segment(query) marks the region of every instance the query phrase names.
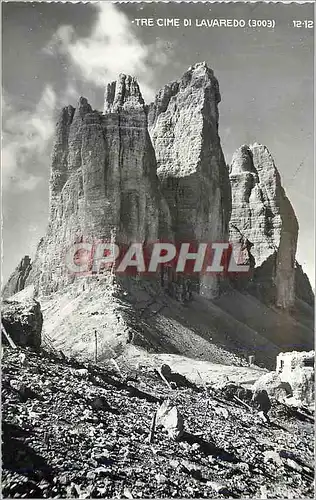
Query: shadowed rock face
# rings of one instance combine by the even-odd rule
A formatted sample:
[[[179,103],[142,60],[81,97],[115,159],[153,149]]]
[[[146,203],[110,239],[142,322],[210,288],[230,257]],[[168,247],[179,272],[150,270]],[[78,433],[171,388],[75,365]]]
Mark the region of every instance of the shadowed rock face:
[[[298,262],[296,262],[295,271],[295,296],[302,300],[314,308],[314,303],[315,297],[309,280],[307,275],[303,272],[302,266],[300,266]]]
[[[27,255],[22,258],[20,263],[11,275],[8,280],[2,291],[2,298],[8,298],[24,289],[26,282],[31,270],[32,266],[30,257]]]
[[[229,220],[231,207],[231,197],[228,173],[222,151],[218,134],[218,105],[220,98],[218,82],[210,68],[203,62],[190,67],[179,81],[166,85],[157,95],[154,103],[149,106],[148,118],[149,128],[157,159],[157,172],[162,185],[162,190],[170,208],[172,219],[172,227],[176,241],[227,241]],[[217,295],[219,285],[217,277],[201,278],[200,292],[210,297]]]
[[[258,144],[250,146],[245,145],[238,149],[233,156],[230,174],[230,179],[232,190],[232,213],[230,223],[230,239],[233,243],[240,242],[241,235],[253,244],[251,250],[255,263],[254,279],[262,290],[263,298],[266,294],[270,294],[269,299],[277,305],[283,308],[291,307],[294,303],[295,298],[294,281],[294,269],[298,230],[298,224],[292,207],[281,185],[280,176],[275,166],[272,156],[266,147]]]

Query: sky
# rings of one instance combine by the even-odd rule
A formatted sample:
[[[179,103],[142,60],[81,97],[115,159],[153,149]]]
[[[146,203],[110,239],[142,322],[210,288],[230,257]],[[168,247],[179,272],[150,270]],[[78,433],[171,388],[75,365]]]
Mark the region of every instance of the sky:
[[[179,78],[194,62],[205,61],[212,68],[219,82],[222,101],[219,106],[220,119],[219,132],[226,161],[230,163],[233,152],[241,145],[258,142],[266,145],[272,154],[281,176],[283,186],[295,210],[300,227],[297,258],[314,286],[314,145],[313,112],[314,34],[312,29],[295,27],[292,20],[314,20],[314,9],[312,4],[251,3],[223,4],[149,3],[113,4],[109,1],[90,4],[2,2],[2,106],[3,112],[2,173],[3,223],[3,281],[7,278],[25,254],[33,257],[40,238],[45,234],[48,218],[50,158],[57,113],[66,104],[76,105],[79,96],[86,96],[93,108],[103,110],[104,86],[123,72],[137,77],[146,102],[150,102],[162,85]],[[195,26],[195,20],[212,18],[275,20],[275,28],[205,28]],[[180,18],[180,27],[157,27],[156,20],[163,18]],[[135,18],[154,18],[154,27],[137,26]],[[192,19],[192,27],[183,27],[183,18]]]

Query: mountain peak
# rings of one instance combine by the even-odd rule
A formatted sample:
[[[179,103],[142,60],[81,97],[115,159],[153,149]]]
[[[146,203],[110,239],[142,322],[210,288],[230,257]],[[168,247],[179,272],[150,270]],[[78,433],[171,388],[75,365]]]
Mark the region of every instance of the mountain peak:
[[[105,92],[104,107],[104,114],[114,112],[120,109],[143,108],[144,102],[138,83],[136,78],[125,74],[120,74],[117,81],[113,81],[107,85]]]
[[[191,72],[198,71],[203,71],[211,73],[213,75],[214,73],[212,69],[210,68],[206,62],[207,61],[202,61],[204,62],[198,62],[192,65],[188,68],[188,71],[193,71]]]
[[[86,98],[81,96],[78,101],[78,103],[76,109],[76,114],[83,118],[85,114],[93,112],[91,106]]]
[[[179,89],[183,91],[188,87],[197,89],[204,88],[212,88],[215,92],[216,96],[215,97],[216,103],[220,103],[221,97],[219,91],[219,85],[217,80],[214,75],[214,71],[209,67],[205,61],[203,62],[199,62],[189,67],[187,71],[183,75],[179,82]]]

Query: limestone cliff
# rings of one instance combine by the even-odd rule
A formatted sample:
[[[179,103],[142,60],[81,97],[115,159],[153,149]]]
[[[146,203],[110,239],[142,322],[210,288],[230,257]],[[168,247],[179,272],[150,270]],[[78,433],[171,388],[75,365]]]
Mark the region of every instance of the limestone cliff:
[[[232,190],[232,213],[230,223],[230,239],[233,243],[240,242],[240,234],[252,243],[251,253],[254,259],[254,275],[252,284],[261,297],[283,308],[291,307],[294,303],[295,297],[295,259],[298,231],[298,223],[293,209],[282,187],[280,177],[271,154],[264,145],[255,144],[250,146],[244,145],[237,150],[233,156],[230,172],[230,179]]]
[[[10,276],[2,291],[2,298],[8,298],[24,289],[26,282],[31,270],[32,266],[30,257],[27,255],[22,258],[20,263]]]
[[[58,289],[71,279],[65,272],[64,257],[69,246],[77,240],[109,239],[113,229],[116,234],[116,240],[123,243],[175,239],[179,242],[227,241],[231,202],[228,172],[223,155],[218,134],[218,105],[220,98],[218,83],[211,70],[203,62],[190,68],[179,81],[166,86],[157,96],[155,103],[146,107],[136,80],[130,76],[120,75],[119,80],[108,85],[105,94],[104,112],[93,111],[86,99],[80,98],[77,109],[69,106],[63,109],[57,124],[55,144],[53,150],[50,190],[50,219],[47,234],[39,246],[31,279],[39,283],[39,289],[43,292],[50,292]],[[219,292],[219,278],[214,276],[199,280],[200,292],[210,297],[217,296]]]
[[[106,359],[130,344],[155,352],[171,352],[222,363],[236,362],[255,353],[257,362],[271,367],[278,352],[295,348],[308,350],[313,341],[312,316],[310,291],[302,271],[294,268],[298,225],[292,208],[281,185],[280,177],[268,150],[261,145],[244,146],[235,153],[230,172],[225,163],[218,132],[219,87],[212,70],[203,62],[190,67],[181,79],[165,86],[157,95],[154,103],[146,107],[135,78],[123,75],[106,87],[103,112],[93,110],[85,98],[80,98],[77,107],[68,106],[62,110],[57,123],[52,157],[50,187],[50,212],[47,231],[39,244],[31,270],[21,272],[22,278],[12,278],[7,287],[14,291],[29,284],[34,285],[42,306],[44,321],[43,339],[60,349],[90,358],[94,356],[96,336],[101,359]],[[241,243],[244,261],[251,265],[253,271],[241,280],[237,275],[233,286],[218,276],[197,277],[194,284],[166,268],[157,279],[106,274],[76,279],[70,274],[65,261],[66,254],[75,242],[109,240],[124,244],[162,240],[182,242],[226,242]],[[300,299],[288,314],[287,309],[294,304],[295,288]],[[298,278],[294,287],[294,273]]]
[[[227,241],[229,220],[231,207],[231,198],[228,171],[226,167],[218,133],[218,105],[221,99],[218,82],[210,68],[203,62],[190,67],[180,80],[167,85],[158,93],[154,103],[149,106],[148,124],[157,160],[157,172],[162,184],[162,191],[170,207],[172,219],[172,227],[176,240],[189,242],[204,241],[210,242]],[[218,277],[209,277],[201,280],[200,293],[210,297],[218,295]]]
[[[46,236],[39,245],[33,273],[29,279],[37,282],[40,293],[53,292],[71,280],[65,267],[65,256],[68,248],[76,241],[110,240],[112,229],[116,234],[116,240],[123,243],[151,241],[157,240],[158,236],[168,238],[169,234],[169,213],[168,208],[161,195],[157,176],[155,155],[147,129],[147,114],[136,79],[121,74],[118,81],[108,85],[105,97],[104,114],[92,110],[86,99],[81,98],[76,109],[69,106],[63,109],[57,124],[56,139],[53,152],[50,186],[50,219]]]

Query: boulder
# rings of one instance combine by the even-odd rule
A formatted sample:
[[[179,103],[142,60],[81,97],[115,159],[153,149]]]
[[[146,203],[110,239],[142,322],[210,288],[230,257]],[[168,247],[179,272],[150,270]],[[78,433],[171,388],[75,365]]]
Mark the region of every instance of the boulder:
[[[236,397],[246,402],[250,402],[252,398],[253,394],[252,391],[237,384],[232,383],[228,383],[221,387],[220,386],[220,390],[226,398],[226,399],[231,400],[235,397]]]
[[[265,389],[259,389],[254,392],[252,399],[252,401],[255,407],[266,415],[270,410],[271,408],[271,402],[267,392]]]
[[[169,365],[165,364],[163,364],[160,368],[160,372],[163,378],[164,378],[169,382],[171,387],[177,388],[181,387],[186,388],[190,388],[196,391],[199,391],[199,388],[193,383],[189,380],[183,375],[179,373],[172,371],[172,370]]]
[[[173,406],[169,400],[165,400],[157,410],[156,421],[157,425],[161,425],[167,432],[170,437],[175,440],[180,439],[184,432],[184,423],[183,418],[176,406]]]
[[[2,323],[7,332],[16,345],[32,347],[38,349],[41,344],[41,336],[43,320],[40,303],[32,298],[28,298],[22,301],[18,301],[13,298],[2,302]]]
[[[91,407],[95,410],[98,411],[102,410],[103,411],[110,411],[111,409],[111,407],[107,401],[105,397],[101,396],[97,396],[93,398],[92,398],[90,402]]]
[[[29,399],[34,399],[39,398],[39,395],[33,390],[18,380],[16,380],[12,379],[11,381],[10,379],[10,388],[18,395],[21,402],[25,402]]]
[[[269,372],[260,377],[254,384],[253,387],[254,392],[256,393],[261,390],[265,390],[269,396],[273,397],[278,400],[282,401],[287,397],[292,395],[292,390],[291,385],[287,382],[282,381],[279,375],[275,372]]]
[[[168,380],[170,379],[172,372],[172,371],[169,365],[165,364],[163,364],[162,366],[161,364],[160,370],[161,374]]]

